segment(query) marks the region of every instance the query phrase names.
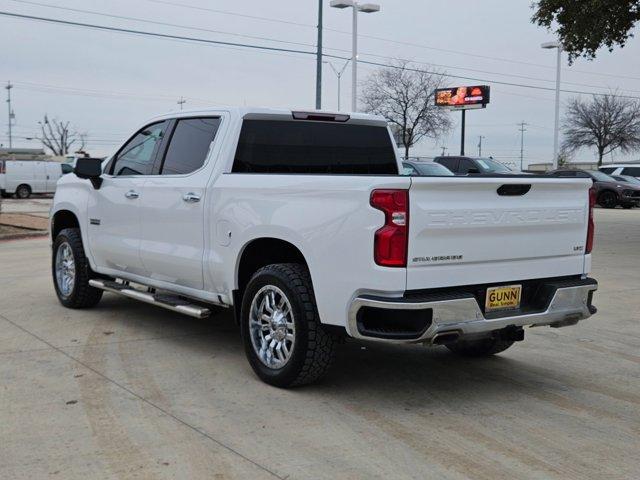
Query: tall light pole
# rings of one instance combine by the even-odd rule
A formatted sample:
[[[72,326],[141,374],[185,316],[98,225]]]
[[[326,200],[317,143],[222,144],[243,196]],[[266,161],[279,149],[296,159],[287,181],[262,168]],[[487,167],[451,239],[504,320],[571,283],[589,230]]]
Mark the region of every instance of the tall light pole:
[[[12,148],[12,126],[13,120],[15,116],[11,106],[11,90],[14,86],[9,81],[5,88],[7,91],[7,99],[6,101],[8,105],[8,130],[9,148]]]
[[[322,94],[322,58],[323,26],[323,0],[318,0],[318,15],[317,38],[316,67],[316,104],[315,106],[317,110],[321,109],[322,102],[321,98]]]
[[[482,142],[486,137],[482,135],[479,136],[478,151],[478,156],[481,157],[482,157]]]
[[[540,45],[544,49],[557,49],[556,93],[555,100],[555,113],[554,136],[554,150],[552,166],[554,170],[558,168],[559,142],[559,134],[560,100],[561,65],[562,54],[563,48],[561,42],[547,42]]]
[[[352,111],[357,112],[357,27],[357,16],[358,12],[369,13],[374,13],[380,11],[380,5],[372,3],[365,3],[361,4],[353,0],[331,0],[330,6],[334,8],[338,8],[342,9],[347,8],[352,8],[352,93]]]
[[[347,61],[339,71],[331,62],[328,62],[332,70],[333,70],[337,77],[338,82],[337,97],[337,110],[340,111],[341,109],[341,77],[344,71],[349,63],[349,61]]]

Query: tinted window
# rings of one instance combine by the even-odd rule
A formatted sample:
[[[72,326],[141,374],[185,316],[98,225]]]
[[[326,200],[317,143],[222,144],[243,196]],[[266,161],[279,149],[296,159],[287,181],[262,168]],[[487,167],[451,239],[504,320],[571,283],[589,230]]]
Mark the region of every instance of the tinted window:
[[[616,171],[616,167],[603,167],[599,169],[599,170],[607,174],[611,174],[615,169]]]
[[[211,143],[215,136],[220,122],[220,118],[193,118],[178,120],[170,141],[165,157],[162,169],[162,175],[183,174],[190,173],[202,167],[207,157]]]
[[[640,176],[640,167],[625,167],[622,172],[623,175],[636,176]]]
[[[67,174],[73,172],[74,168],[69,164],[62,164],[61,166],[62,174]]]
[[[386,127],[351,124],[304,121],[246,120],[243,123],[232,172],[279,173],[326,173],[349,174],[398,174],[395,151]]]
[[[575,171],[572,171],[566,170],[564,171],[558,171],[552,172],[552,175],[560,177],[577,177],[579,172]],[[582,174],[581,176],[586,176],[586,174]]]
[[[166,122],[160,122],[146,127],[136,134],[118,153],[112,169],[112,174],[117,176],[124,175],[150,175],[153,171],[153,166],[157,149],[162,139]]]
[[[458,173],[458,171],[459,159],[454,157],[453,158],[441,157],[434,160],[435,161],[440,164],[444,166],[453,172]]]
[[[482,171],[486,173],[508,173],[513,171],[502,164],[492,159],[488,158],[477,158],[476,161]]]
[[[460,162],[458,168],[458,173],[466,174],[469,173],[480,173],[480,169],[478,167],[472,160],[466,159],[460,159]]]

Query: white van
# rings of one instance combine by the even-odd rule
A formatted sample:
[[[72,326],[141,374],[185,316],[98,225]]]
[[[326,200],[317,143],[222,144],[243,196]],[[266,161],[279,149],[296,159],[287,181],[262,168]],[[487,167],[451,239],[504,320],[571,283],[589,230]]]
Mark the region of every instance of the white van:
[[[4,198],[14,195],[18,198],[24,199],[35,193],[54,193],[56,189],[56,184],[58,180],[63,174],[63,170],[60,163],[56,162],[36,161],[0,160],[0,193]]]

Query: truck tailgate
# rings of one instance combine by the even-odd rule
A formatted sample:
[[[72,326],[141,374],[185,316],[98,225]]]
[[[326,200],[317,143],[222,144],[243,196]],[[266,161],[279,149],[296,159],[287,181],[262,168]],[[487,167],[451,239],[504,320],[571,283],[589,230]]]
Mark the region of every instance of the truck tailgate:
[[[585,264],[584,260],[588,221],[590,180],[531,177],[413,177],[410,192],[407,286],[409,290],[500,282],[578,274],[584,273]]]

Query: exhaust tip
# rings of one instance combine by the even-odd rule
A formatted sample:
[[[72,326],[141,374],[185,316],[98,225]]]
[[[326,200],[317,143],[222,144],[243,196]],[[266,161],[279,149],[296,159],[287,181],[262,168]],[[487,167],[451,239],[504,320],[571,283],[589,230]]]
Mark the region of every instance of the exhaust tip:
[[[432,339],[431,343],[435,345],[444,345],[454,343],[459,339],[460,335],[460,331],[447,331],[449,332],[444,332],[436,334]]]

